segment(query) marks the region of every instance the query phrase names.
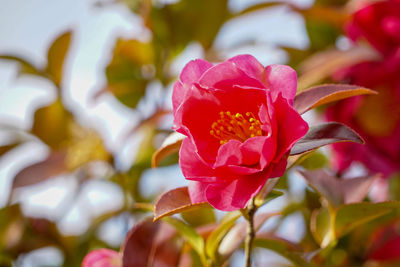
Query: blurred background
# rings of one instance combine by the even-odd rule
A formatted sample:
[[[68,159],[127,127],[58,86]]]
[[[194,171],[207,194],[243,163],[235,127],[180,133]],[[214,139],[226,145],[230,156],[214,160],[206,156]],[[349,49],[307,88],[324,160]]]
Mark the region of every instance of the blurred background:
[[[172,119],[170,112],[172,86],[185,64],[191,59],[204,58],[212,62],[219,62],[238,54],[252,54],[263,64],[289,64],[301,73],[300,62],[316,52],[331,48],[338,50],[348,49],[352,44],[343,34],[342,26],[352,5],[346,1],[312,0],[273,1],[239,0],[83,0],[2,0],[0,13],[0,266],[78,266],[87,252],[95,248],[106,247],[118,250],[127,232],[135,222],[144,216],[142,211],[133,209],[133,203],[153,201],[163,191],[187,184],[177,164],[177,154],[166,158],[158,169],[150,169],[151,156],[171,131]],[[294,213],[291,223],[282,224],[282,236],[299,241],[304,235],[304,220]],[[294,174],[290,174],[292,196],[297,202],[303,198],[305,183]],[[306,87],[322,80],[326,72],[317,77],[302,76],[299,86]],[[318,159],[321,166],[327,163],[321,154]],[[306,118],[312,122],[316,118],[311,114]]]

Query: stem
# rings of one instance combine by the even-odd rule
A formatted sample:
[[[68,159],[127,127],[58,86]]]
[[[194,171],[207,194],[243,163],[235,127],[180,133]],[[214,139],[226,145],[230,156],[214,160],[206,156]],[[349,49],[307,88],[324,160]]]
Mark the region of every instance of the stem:
[[[254,223],[254,215],[256,211],[255,198],[256,197],[253,197],[248,205],[247,210],[247,216],[245,216],[245,220],[246,219],[248,223],[247,228],[247,234],[245,242],[245,259],[246,263],[245,266],[247,267],[251,267],[251,256],[253,245],[253,241],[255,236]]]

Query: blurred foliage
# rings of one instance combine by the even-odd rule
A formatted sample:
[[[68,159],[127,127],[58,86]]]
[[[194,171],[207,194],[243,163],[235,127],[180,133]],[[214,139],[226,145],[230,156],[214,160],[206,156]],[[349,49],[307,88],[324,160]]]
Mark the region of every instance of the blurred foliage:
[[[144,172],[151,168],[152,156],[158,147],[157,139],[170,133],[162,122],[171,112],[165,108],[167,89],[176,78],[170,66],[173,62],[189,44],[198,43],[203,48],[206,59],[217,62],[224,51],[218,51],[214,46],[214,41],[224,23],[246,14],[282,5],[303,16],[310,43],[309,47],[303,50],[290,47],[279,47],[289,55],[288,63],[299,72],[299,89],[316,83],[327,81],[335,70],[371,56],[371,52],[345,53],[334,48],[349,15],[348,1],[319,0],[311,7],[302,9],[284,1],[253,4],[236,13],[230,10],[228,0],[182,0],[175,3],[164,3],[148,0],[119,0],[118,4],[122,3],[141,18],[145,28],[151,34],[147,40],[117,38],[110,59],[104,70],[107,83],[94,97],[110,93],[123,105],[135,111],[141,119],[137,124],[132,124],[130,135],[141,139],[137,147],[138,153],[127,170],[121,170],[114,161],[119,152],[106,147],[100,134],[83,124],[74,112],[66,106],[63,98],[65,94],[65,61],[70,55],[69,50],[74,41],[74,31],[62,32],[49,46],[46,66],[38,67],[24,58],[13,54],[0,55],[0,59],[19,63],[19,75],[33,75],[50,81],[56,89],[56,101],[34,111],[32,128],[27,131],[0,126],[0,130],[12,136],[13,140],[0,146],[0,156],[5,155],[26,141],[26,135],[50,148],[47,158],[24,168],[14,177],[8,205],[0,209],[0,266],[13,266],[21,255],[45,247],[56,247],[64,254],[64,267],[80,266],[83,258],[89,251],[102,247],[118,249],[99,239],[98,230],[107,219],[123,215],[138,221],[153,212],[150,203],[154,203],[157,195],[145,197],[139,185]],[[288,196],[287,206],[278,214],[265,216],[260,226],[270,217],[278,218],[270,231],[260,230],[254,246],[273,251],[288,259],[294,266],[391,266],[390,263],[367,265],[370,250],[374,249],[373,234],[383,225],[391,223],[400,213],[399,194],[399,177],[391,180],[390,202],[378,203],[354,203],[365,199],[370,188],[371,175],[356,180],[348,181],[333,174],[322,173],[318,181],[313,171],[326,166],[329,160],[325,154],[318,151],[292,162],[303,167],[303,174],[310,186],[304,189],[304,198],[293,195],[290,181],[286,175],[282,177],[272,193],[261,201],[262,205],[283,194]],[[166,217],[154,223],[147,219],[143,220],[130,230],[121,248],[124,266],[163,266],[176,266],[179,257],[181,266],[203,266],[213,262],[225,266],[234,249],[240,248],[244,238],[233,229],[240,229],[239,212],[226,213],[221,220],[209,206],[190,205],[178,211],[184,211],[180,216]],[[15,189],[30,186],[67,173],[77,180],[80,188],[89,179],[95,178],[93,163],[99,162],[110,168],[110,172],[100,177],[119,186],[124,194],[124,204],[121,209],[104,214],[94,219],[85,233],[80,236],[63,236],[58,229],[57,222],[39,218],[31,218],[25,215],[18,204],[13,204]],[[276,236],[280,223],[295,213],[300,213],[306,225],[302,239],[298,244]],[[152,99],[155,106],[153,113],[144,117],[138,107],[153,81],[162,84],[164,91],[159,99]],[[154,165],[168,166],[177,163],[177,147],[172,147],[170,152],[158,159]],[[115,2],[101,6],[106,8]],[[25,135],[15,134],[23,131]]]

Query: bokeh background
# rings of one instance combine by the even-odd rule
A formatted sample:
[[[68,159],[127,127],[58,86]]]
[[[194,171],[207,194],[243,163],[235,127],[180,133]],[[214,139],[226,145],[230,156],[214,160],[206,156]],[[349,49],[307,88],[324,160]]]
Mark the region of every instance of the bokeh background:
[[[218,62],[238,54],[252,54],[263,64],[289,64],[301,73],[300,62],[314,53],[330,48],[343,51],[353,46],[343,34],[343,23],[354,2],[321,0],[264,1],[248,0],[123,0],[119,1],[83,0],[2,0],[0,12],[0,266],[8,266],[12,260],[15,266],[79,266],[85,254],[92,249],[102,247],[118,249],[128,230],[144,215],[131,207],[138,202],[152,202],[162,191],[187,184],[177,164],[177,155],[170,156],[156,169],[151,169],[150,162],[153,153],[171,131],[172,119],[170,112],[172,86],[184,65],[191,59],[204,58],[212,62]],[[301,215],[294,213],[290,219],[280,223],[280,235],[293,241],[299,241],[304,236],[305,226]],[[304,196],[305,182],[295,174],[289,174],[292,193],[285,201],[272,204],[275,209],[291,201],[300,201]],[[322,80],[329,70],[316,77],[304,76],[299,86],[306,87]],[[318,158],[320,166],[325,165],[327,160],[320,154]],[[310,121],[319,120],[312,114],[306,118]],[[364,169],[355,167],[355,173],[363,173]]]

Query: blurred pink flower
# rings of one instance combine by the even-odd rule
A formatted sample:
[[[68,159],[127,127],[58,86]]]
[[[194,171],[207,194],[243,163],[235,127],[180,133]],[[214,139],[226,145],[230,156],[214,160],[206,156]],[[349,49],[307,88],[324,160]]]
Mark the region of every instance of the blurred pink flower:
[[[367,254],[367,258],[373,260],[383,262],[392,261],[396,261],[400,260],[400,232],[396,223],[393,223],[380,229],[374,233],[370,242],[371,246],[369,251]]]
[[[350,143],[342,143],[334,144],[333,148],[335,152],[333,161],[334,165],[339,171],[343,171],[348,168],[352,161],[357,161],[363,163],[371,172],[380,172],[388,176],[400,170],[400,75],[400,52],[399,55],[394,56],[383,61],[366,62],[358,64],[343,70],[334,77],[337,81],[344,81],[377,90],[379,94],[377,95],[355,97],[341,101],[327,108],[326,115],[328,120],[337,121],[346,124],[360,134],[365,139],[366,145],[361,145]]]
[[[366,145],[361,145],[350,143],[342,143],[334,144],[333,148],[335,152],[333,162],[335,168],[341,172],[347,169],[354,160],[363,163],[370,171],[383,173],[387,177],[400,170],[400,49],[400,0],[391,0],[389,1],[382,1],[366,6],[355,13],[347,26],[348,36],[354,40],[365,38],[383,55],[381,60],[363,62],[341,70],[334,75],[333,79],[337,81],[359,85],[378,91],[378,95],[354,97],[342,101],[330,106],[326,112],[327,119],[343,123],[351,127],[365,139]]]
[[[380,1],[376,3],[368,5],[355,12],[350,23],[347,26],[347,30],[349,37],[355,40],[363,38],[367,39],[368,42],[383,54],[387,55],[397,50],[400,46],[400,0],[389,0],[387,1]]]
[[[308,125],[292,106],[297,87],[297,76],[295,70],[283,65],[272,65],[265,67],[250,55],[239,55],[215,66],[204,60],[193,60],[186,65],[174,87],[173,96],[174,129],[187,136],[183,141],[180,151],[180,165],[185,178],[190,180],[189,191],[192,202],[208,202],[217,209],[228,211],[244,208],[250,198],[257,194],[268,178],[281,176],[285,171],[289,151],[297,141],[307,133]]]
[[[107,249],[100,249],[92,251],[86,255],[82,263],[82,267],[122,267],[122,259],[120,253],[117,252],[113,250]]]

